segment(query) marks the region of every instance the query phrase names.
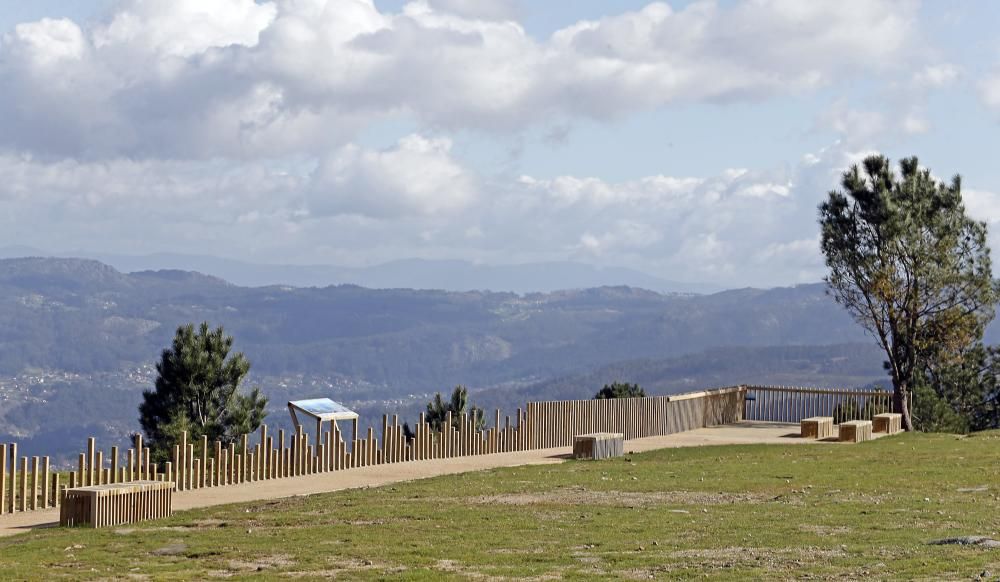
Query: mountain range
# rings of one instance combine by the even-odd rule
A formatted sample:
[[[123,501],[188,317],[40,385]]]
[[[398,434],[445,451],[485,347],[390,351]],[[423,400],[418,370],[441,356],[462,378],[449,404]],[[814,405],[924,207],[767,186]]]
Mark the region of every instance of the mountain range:
[[[500,265],[482,264],[456,260],[403,259],[366,267],[350,267],[327,265],[279,265],[247,262],[210,256],[162,253],[143,255],[96,253],[52,253],[25,246],[0,247],[0,258],[42,257],[87,258],[100,261],[123,272],[154,270],[179,270],[209,273],[236,285],[252,287],[279,285],[302,287],[322,287],[341,284],[353,284],[365,287],[387,289],[396,288],[437,289],[451,291],[493,290],[522,293],[621,285],[636,287],[667,293],[703,293],[721,290],[717,286],[694,282],[670,281],[632,269],[621,267],[604,267],[569,261]]]

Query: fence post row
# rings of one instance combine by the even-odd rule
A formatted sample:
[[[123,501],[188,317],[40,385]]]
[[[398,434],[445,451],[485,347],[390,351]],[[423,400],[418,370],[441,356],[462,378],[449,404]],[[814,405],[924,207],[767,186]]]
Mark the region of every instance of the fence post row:
[[[262,425],[251,448],[250,435],[242,435],[234,442],[208,441],[207,435],[193,441],[185,431],[173,449],[171,461],[161,464],[151,462],[150,451],[139,434],[122,458],[118,447],[111,447],[107,458],[91,436],[66,484],[61,487],[59,475],[51,473],[49,457],[22,457],[18,474],[18,443],[0,444],[0,514],[59,506],[67,488],[139,481],[171,482],[178,491],[225,486],[343,470],[356,467],[570,446],[575,435],[593,432],[621,432],[629,439],[663,435],[744,420],[757,421],[797,422],[807,416],[828,415],[841,420],[870,418],[874,414],[895,410],[891,392],[872,389],[832,389],[745,385],[675,395],[618,399],[530,402],[512,418],[497,409],[487,426],[477,429],[480,418],[476,413],[455,418],[449,413],[440,427],[434,429],[421,412],[411,437],[405,437],[397,415],[382,415],[380,438],[370,426],[363,432],[354,429],[352,441],[336,423],[326,433],[309,435],[300,425],[288,439],[284,430],[278,430],[277,439]]]

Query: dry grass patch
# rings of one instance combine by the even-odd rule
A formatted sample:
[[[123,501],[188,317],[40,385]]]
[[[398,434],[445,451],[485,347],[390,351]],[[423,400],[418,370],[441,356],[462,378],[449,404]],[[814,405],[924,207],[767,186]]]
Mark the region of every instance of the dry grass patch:
[[[750,493],[742,493],[683,491],[652,491],[594,490],[582,488],[573,488],[531,493],[514,493],[460,498],[455,501],[471,505],[506,505],[513,506],[558,505],[598,506],[634,508],[662,505],[719,505],[728,504],[759,503],[773,500],[770,496]]]

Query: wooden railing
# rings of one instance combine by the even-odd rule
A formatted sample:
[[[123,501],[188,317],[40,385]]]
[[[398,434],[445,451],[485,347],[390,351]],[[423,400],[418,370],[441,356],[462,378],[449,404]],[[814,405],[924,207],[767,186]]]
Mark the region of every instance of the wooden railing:
[[[613,399],[542,402],[529,403],[527,409],[533,448],[547,448],[572,445],[574,435],[595,432],[619,432],[625,435],[626,440],[671,434],[703,427],[732,423],[741,420],[743,393],[741,387],[730,387],[678,395]]]
[[[742,420],[796,422],[807,416],[835,416],[839,419],[863,419],[879,412],[892,411],[891,393],[871,390],[844,390],[756,386],[737,386],[676,395],[621,399],[531,402],[512,418],[496,411],[487,428],[478,429],[479,419],[465,415],[457,419],[447,418],[440,429],[434,431],[422,414],[411,438],[405,436],[397,416],[383,416],[380,437],[372,427],[357,435],[346,435],[335,425],[318,439],[299,428],[292,434],[280,429],[275,436],[265,425],[255,435],[244,435],[234,443],[209,442],[205,437],[189,443],[186,433],[172,451],[172,461],[159,464],[151,461],[151,452],[139,435],[127,451],[111,446],[106,457],[91,437],[64,484],[50,469],[48,457],[18,457],[18,444],[0,445],[0,514],[58,506],[66,488],[144,481],[172,482],[179,491],[235,485],[386,464],[569,446],[575,435],[596,432],[621,432],[628,440],[738,422]]]
[[[836,423],[848,420],[871,420],[874,415],[885,412],[896,412],[892,392],[876,389],[839,389],[744,385],[746,396],[743,415],[745,420],[798,423],[804,418],[819,416],[833,417]]]

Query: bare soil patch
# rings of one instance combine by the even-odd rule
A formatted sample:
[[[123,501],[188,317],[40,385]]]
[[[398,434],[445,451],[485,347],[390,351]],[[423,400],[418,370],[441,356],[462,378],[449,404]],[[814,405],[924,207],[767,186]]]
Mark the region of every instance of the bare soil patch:
[[[517,493],[463,498],[461,502],[472,504],[528,506],[533,505],[592,505],[630,507],[648,507],[658,505],[716,505],[746,503],[758,503],[773,500],[765,495],[749,493],[719,493],[684,491],[663,491],[645,492],[606,490],[591,490],[580,488],[575,488],[536,493]]]

